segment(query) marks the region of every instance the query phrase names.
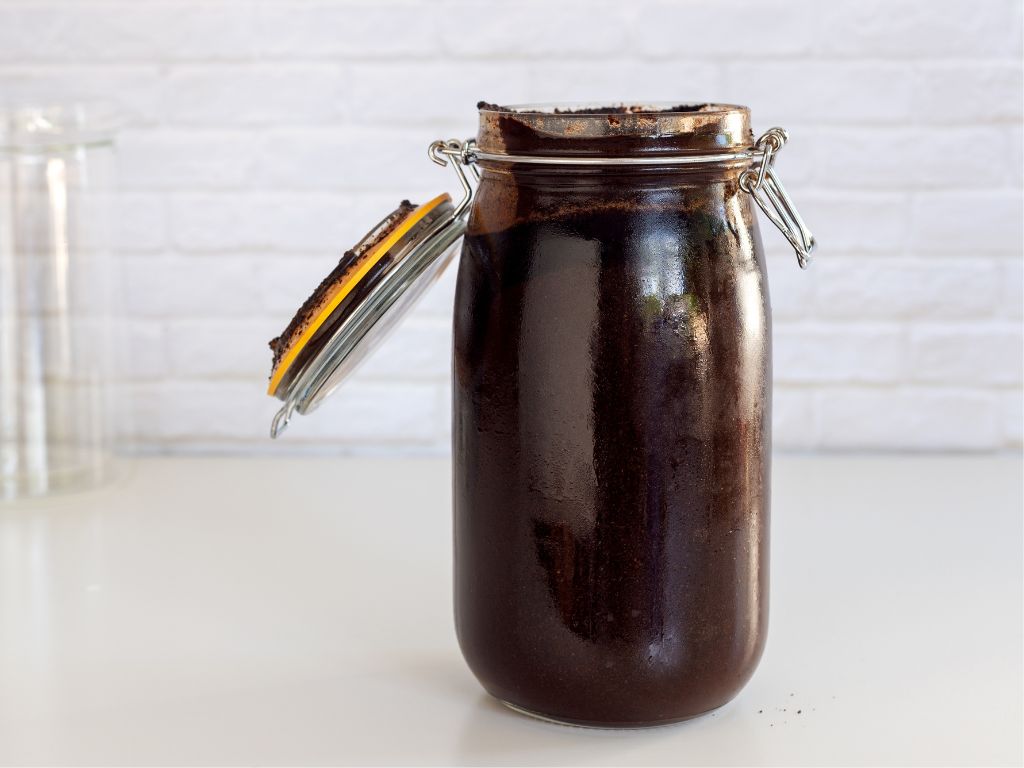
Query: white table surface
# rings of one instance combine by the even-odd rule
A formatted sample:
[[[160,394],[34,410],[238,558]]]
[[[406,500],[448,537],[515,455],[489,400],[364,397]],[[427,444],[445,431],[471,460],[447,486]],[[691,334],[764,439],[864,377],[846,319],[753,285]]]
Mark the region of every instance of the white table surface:
[[[774,475],[772,615],[768,648],[756,676],[736,700],[714,714],[676,726],[623,732],[566,728],[511,713],[484,695],[461,660],[451,624],[449,467],[441,460],[249,459],[150,459],[127,463],[119,481],[99,491],[0,506],[0,763],[323,764],[1013,764],[1022,762],[1022,469],[1018,458],[777,458]]]

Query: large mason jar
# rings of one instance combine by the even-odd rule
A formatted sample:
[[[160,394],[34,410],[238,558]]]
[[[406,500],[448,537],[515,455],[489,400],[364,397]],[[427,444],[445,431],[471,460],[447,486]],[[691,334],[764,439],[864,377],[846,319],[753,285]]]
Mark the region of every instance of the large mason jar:
[[[767,625],[771,376],[770,311],[764,260],[752,199],[739,185],[753,140],[747,108],[713,105],[642,114],[508,110],[483,107],[477,143],[482,174],[469,220],[459,269],[454,319],[454,396],[453,427],[456,623],[462,651],[486,690],[514,707],[552,719],[586,725],[633,726],[675,722],[715,708],[730,700],[750,677],[763,650]],[[690,164],[659,163],[668,156],[699,158]]]

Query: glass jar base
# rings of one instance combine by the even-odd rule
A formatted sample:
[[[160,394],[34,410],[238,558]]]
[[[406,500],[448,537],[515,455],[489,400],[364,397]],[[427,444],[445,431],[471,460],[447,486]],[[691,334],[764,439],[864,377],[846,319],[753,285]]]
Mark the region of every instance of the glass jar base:
[[[645,730],[676,725],[698,718],[715,711],[722,707],[717,707],[692,715],[662,721],[629,723],[601,723],[563,719],[533,711],[499,698],[498,701],[506,707],[522,715],[542,721],[562,726],[599,730]]]
[[[67,493],[81,492],[101,487],[111,481],[114,476],[113,462],[109,456],[102,454],[83,456],[84,451],[80,449],[70,450],[61,447],[47,446],[49,450],[44,455],[46,460],[16,471],[17,464],[26,463],[9,461],[7,466],[2,459],[13,456],[22,457],[21,446],[0,441],[0,503]]]

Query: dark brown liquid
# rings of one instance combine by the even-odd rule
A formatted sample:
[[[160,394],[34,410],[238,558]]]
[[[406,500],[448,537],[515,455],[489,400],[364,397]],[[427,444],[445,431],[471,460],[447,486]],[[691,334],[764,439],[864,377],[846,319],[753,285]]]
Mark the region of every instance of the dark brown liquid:
[[[455,310],[454,421],[455,605],[459,640],[468,664],[487,690],[500,699],[548,717],[593,726],[631,726],[683,720],[726,703],[750,677],[764,647],[767,612],[770,389],[770,327],[763,259],[748,197],[737,189],[735,173],[708,177],[676,171],[539,171],[517,168],[516,173],[487,171],[478,192],[461,260]]]

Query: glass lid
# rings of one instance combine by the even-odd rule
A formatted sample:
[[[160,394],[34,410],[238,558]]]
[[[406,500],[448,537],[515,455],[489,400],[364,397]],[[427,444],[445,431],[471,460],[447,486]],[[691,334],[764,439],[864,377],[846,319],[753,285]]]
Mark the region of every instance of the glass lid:
[[[443,194],[419,206],[404,201],[369,232],[352,250],[346,252],[338,264],[306,301],[281,335],[269,343],[275,357],[267,393],[285,402],[273,420],[270,436],[277,437],[284,429],[294,411],[304,415],[314,410],[387,336],[453,259],[456,244],[467,226],[461,205],[456,207],[448,194]]]

